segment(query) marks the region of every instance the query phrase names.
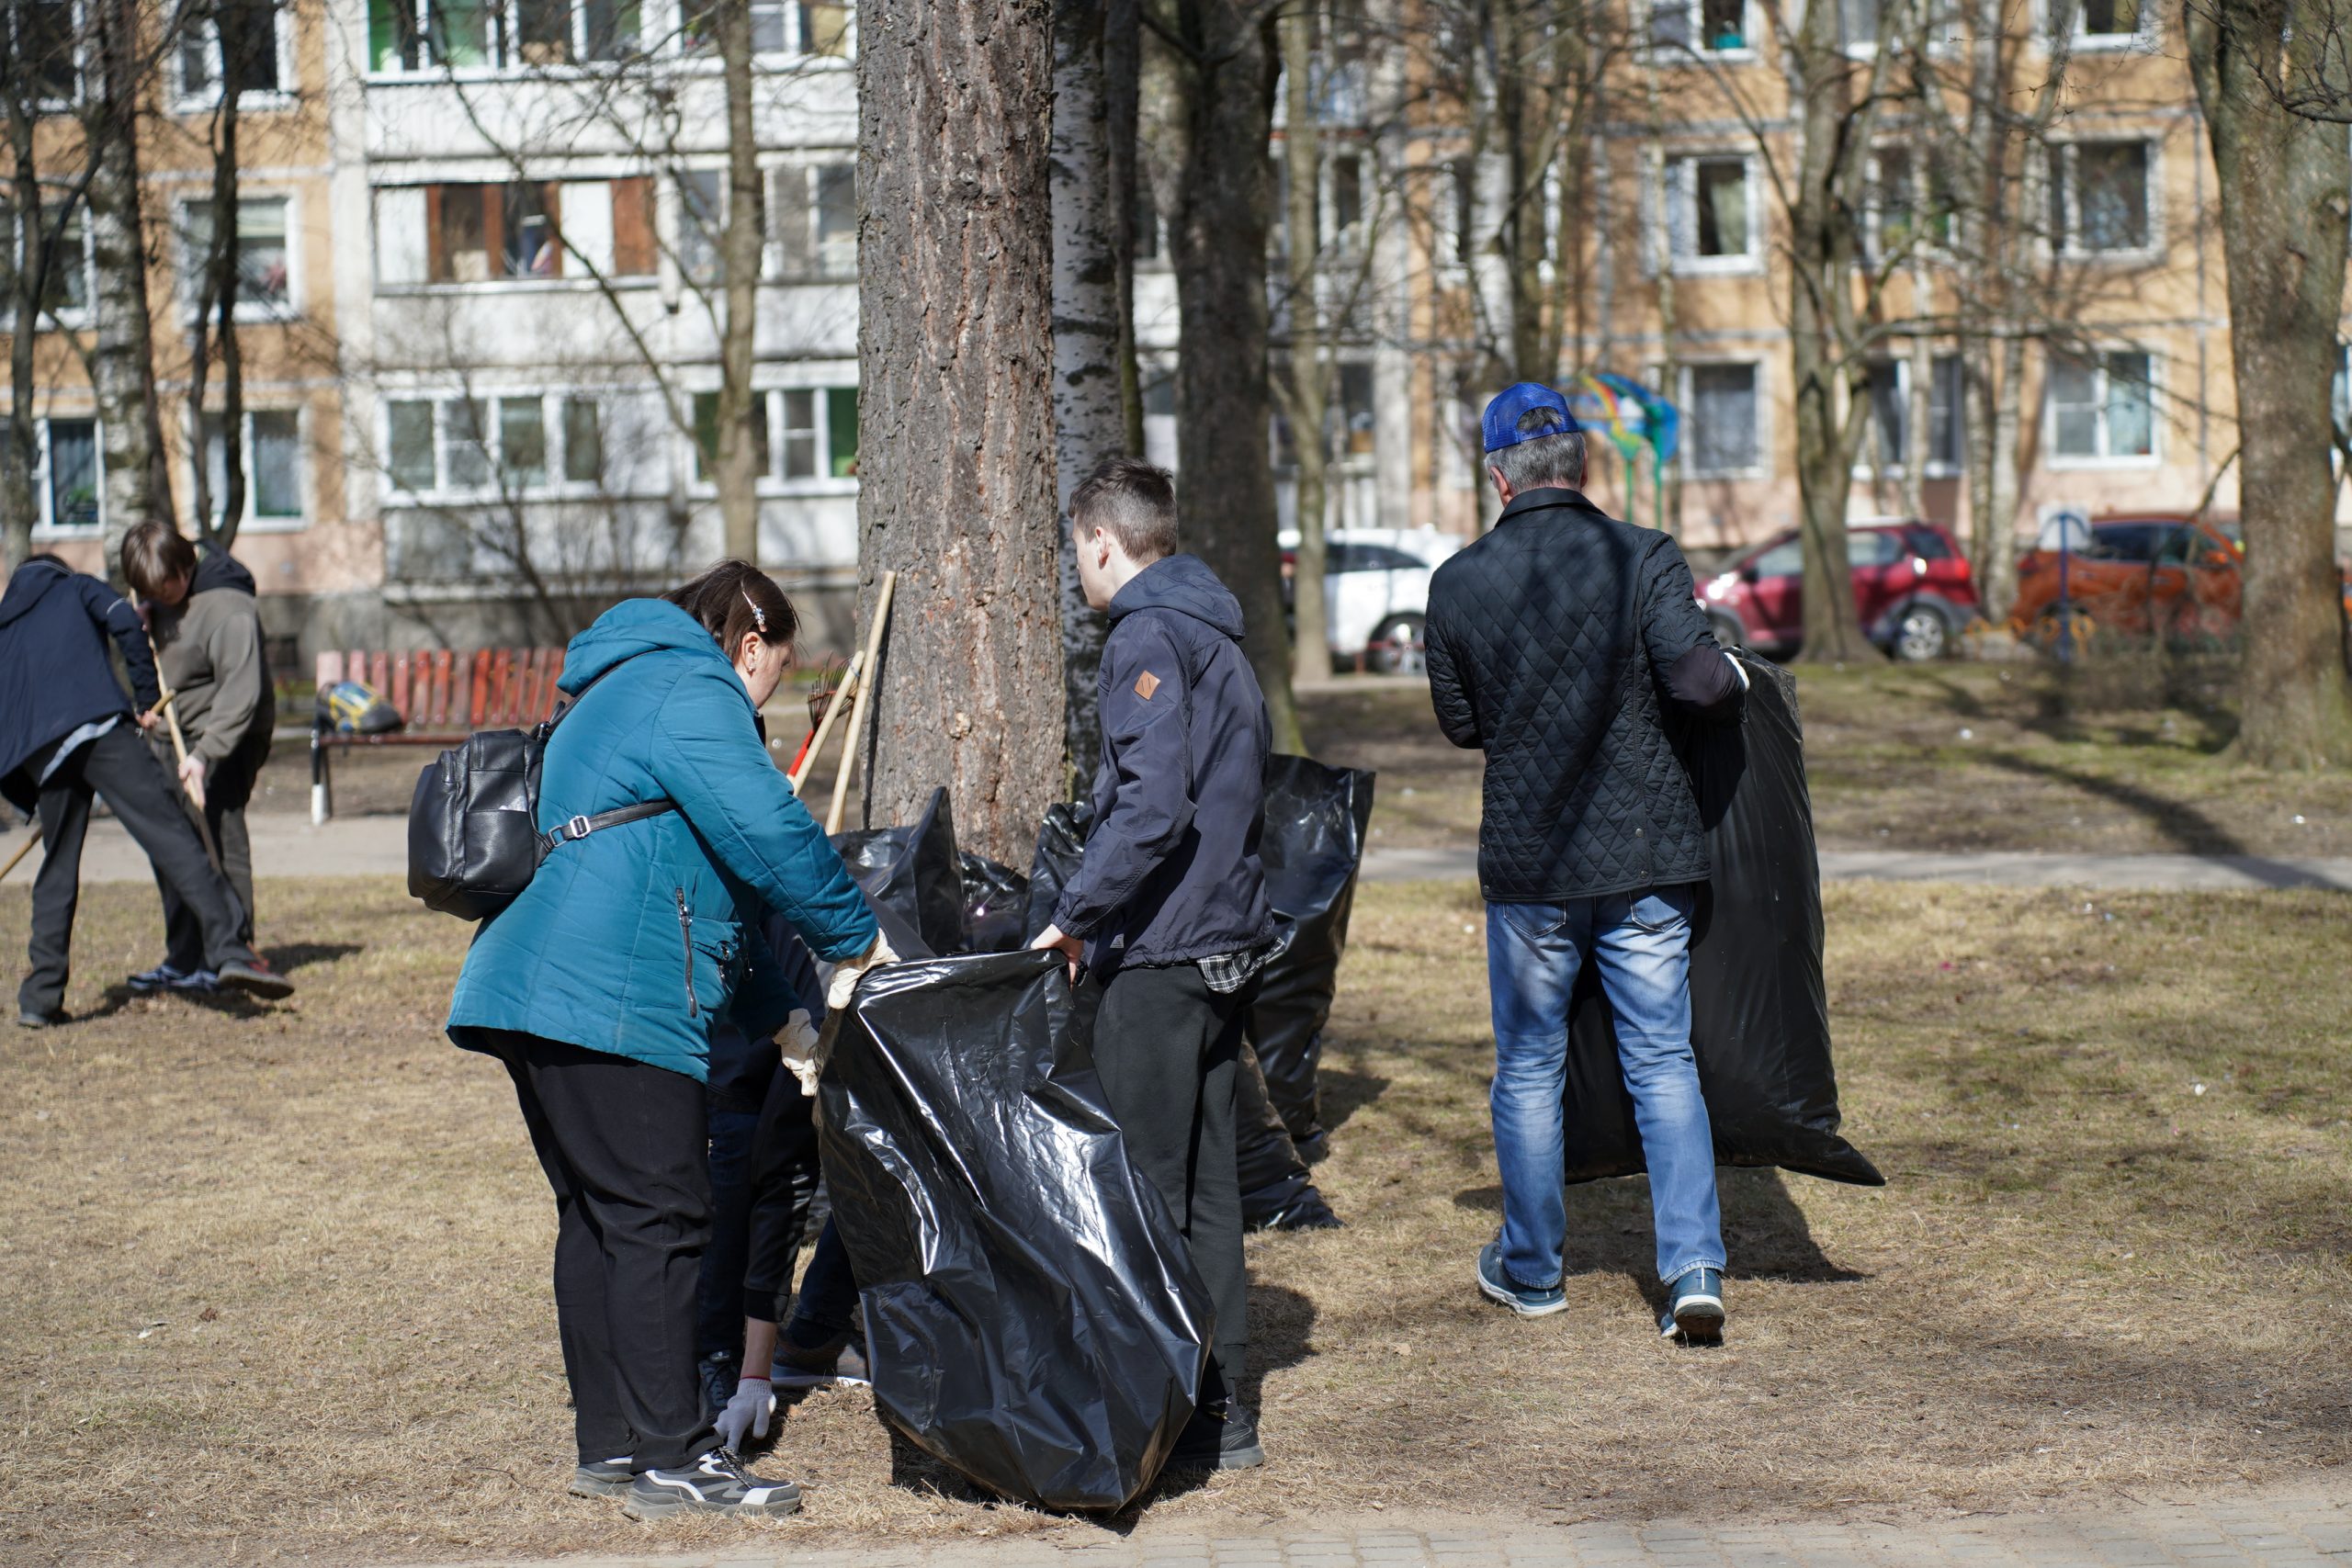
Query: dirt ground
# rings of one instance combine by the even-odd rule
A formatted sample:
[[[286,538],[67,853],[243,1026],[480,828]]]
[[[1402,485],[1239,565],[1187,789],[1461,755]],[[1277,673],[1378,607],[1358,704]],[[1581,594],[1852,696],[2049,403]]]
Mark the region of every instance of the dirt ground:
[[[2114,660],[2084,668],[2066,682],[2048,665],[1951,662],[1922,666],[1880,662],[1833,669],[1795,666],[1817,833],[1823,848],[2213,853],[2293,856],[2352,855],[2352,774],[2276,775],[2236,766],[2224,751],[2236,728],[2225,670],[2193,664],[2157,669]],[[1476,843],[1481,758],[1449,746],[1436,730],[1425,689],[1395,683],[1357,687],[1343,682],[1302,694],[1302,713],[1313,752],[1323,761],[1379,770],[1374,842],[1398,848]]]
[[[1524,1324],[1479,1301],[1469,1270],[1498,1203],[1487,1131],[1481,910],[1465,888],[1381,885],[1362,894],[1324,1074],[1334,1153],[1317,1174],[1349,1229],[1253,1239],[1253,1366],[1272,1464],[1148,1499],[1153,1517],[1325,1517],[1385,1506],[1539,1519],[1962,1511],[2267,1481],[2352,1459],[2352,1371],[2326,1346],[2346,1290],[2352,1096],[2343,1076],[2346,900],[2314,893],[2120,897],[1839,884],[1828,889],[1830,991],[1849,1134],[1891,1177],[1881,1190],[1745,1171],[1724,1179],[1734,1319],[1722,1349],[1674,1349],[1650,1326],[1646,1191],[1638,1179],[1573,1189],[1567,1313]],[[793,1412],[770,1467],[808,1485],[807,1513],[778,1525],[629,1526],[613,1505],[564,1496],[571,1437],[547,1280],[552,1212],[501,1074],[448,1046],[437,1029],[468,928],[422,912],[390,880],[263,885],[265,949],[304,989],[281,1009],[130,998],[110,983],[154,956],[160,924],[146,889],[99,886],[84,898],[71,1027],[0,1043],[0,1177],[13,1201],[0,1241],[1,1539],[9,1562],[373,1561],[1031,1532],[1066,1524],[979,1498],[893,1448],[861,1394],[824,1393]],[[0,953],[22,951],[27,896],[0,891]]]

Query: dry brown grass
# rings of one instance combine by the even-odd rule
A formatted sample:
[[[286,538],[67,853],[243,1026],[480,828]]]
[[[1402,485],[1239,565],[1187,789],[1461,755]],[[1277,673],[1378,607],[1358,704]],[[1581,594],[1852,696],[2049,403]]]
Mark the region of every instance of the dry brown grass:
[[[1327,1070],[1336,1151],[1318,1173],[1348,1231],[1253,1240],[1255,1344],[1272,1466],[1153,1500],[1154,1519],[1329,1517],[1374,1506],[1539,1518],[1984,1508],[2260,1480],[2352,1458],[2352,1373],[2326,1347],[2347,1282],[2345,900],[2319,894],[2120,897],[1846,885],[1830,889],[1831,980],[1850,1133],[1893,1179],[1876,1192],[1747,1172],[1725,1179],[1735,1314],[1726,1348],[1679,1351],[1657,1340],[1645,1303],[1647,1199],[1637,1181],[1575,1190],[1568,1313],[1523,1324],[1476,1299],[1469,1263],[1494,1224],[1479,908],[1464,888],[1375,886],[1362,895]],[[376,881],[265,886],[266,937],[305,987],[294,1008],[266,1012],[118,998],[104,984],[154,955],[152,894],[105,886],[85,897],[73,1028],[7,1035],[0,1059],[0,1170],[14,1213],[0,1246],[3,1557],[20,1562],[384,1560],[1091,1529],[974,1500],[922,1465],[900,1465],[860,1396],[820,1395],[791,1416],[775,1467],[809,1483],[808,1513],[787,1525],[629,1527],[612,1506],[562,1496],[570,1433],[546,1281],[552,1214],[500,1073],[443,1042],[437,1022],[466,931]],[[22,951],[26,896],[0,892],[0,952]]]
[[[2041,664],[1858,664],[1835,670],[1796,665],[1819,841],[1828,848],[2352,855],[2352,775],[2280,775],[2237,766],[2225,750],[2234,732],[2227,670],[2205,662],[2158,666],[2116,659],[2083,668],[2068,685]],[[1302,715],[1318,759],[1380,770],[1374,841],[1379,847],[1475,844],[1481,758],[1449,746],[1436,730],[1426,691],[1397,686],[1351,687],[1343,682],[1301,694]]]

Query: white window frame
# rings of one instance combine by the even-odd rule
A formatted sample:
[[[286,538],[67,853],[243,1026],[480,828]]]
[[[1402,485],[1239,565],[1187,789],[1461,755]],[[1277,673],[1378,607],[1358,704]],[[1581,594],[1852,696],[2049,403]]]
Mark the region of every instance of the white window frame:
[[[566,446],[561,410],[565,400],[582,399],[605,405],[631,389],[533,386],[478,386],[469,389],[442,386],[387,390],[380,395],[377,431],[383,457],[379,468],[379,494],[387,505],[477,506],[507,501],[534,502],[609,493],[604,481],[575,481],[565,479]],[[495,477],[502,443],[503,402],[533,399],[540,403],[545,476],[535,484],[502,488]],[[392,475],[390,419],[392,404],[425,402],[433,411],[435,479],[431,490],[409,490],[397,485]],[[453,405],[470,400],[484,405],[491,427],[483,434],[485,459],[493,477],[482,486],[453,486],[449,481]]]
[[[297,62],[292,17],[292,0],[277,0],[271,11],[279,86],[273,91],[245,91],[238,98],[240,112],[267,112],[290,107],[299,94],[294,80]],[[175,108],[184,112],[208,108],[221,101],[223,70],[217,25],[207,23],[208,38],[205,47],[209,53],[213,86],[192,86],[186,81],[184,51],[176,47],[171,50],[167,78]],[[183,19],[183,27],[196,24]]]
[[[77,332],[90,329],[95,323],[96,275],[94,243],[86,202],[75,202],[75,220],[79,224],[81,243],[80,269],[84,304],[64,306],[53,311],[43,307],[37,318],[37,333],[49,331]],[[15,225],[22,217],[11,207],[5,207],[6,220],[0,220],[0,244],[6,244],[12,257],[19,253]]]
[[[1883,154],[1889,152],[1900,152],[1912,160],[1913,210],[1915,222],[1932,217],[1938,185],[1925,138],[1908,141],[1885,141],[1873,148],[1868,161],[1862,251],[1857,265],[1874,269],[1884,264],[1886,250],[1884,242]],[[1908,258],[1922,262],[1937,262],[1950,258],[1950,244],[1923,231],[1919,239],[1909,248]],[[1956,207],[1947,219],[1956,227],[1958,215]]]
[[[61,98],[43,98],[37,100],[39,113],[44,115],[70,113],[84,101],[84,85],[86,62],[82,46],[85,39],[80,17],[83,0],[66,0],[65,7],[71,14],[69,24],[74,39],[72,66],[73,87],[70,96]],[[0,6],[0,27],[9,27],[16,13],[13,7]]]
[[[2164,145],[2161,138],[2153,134],[2086,135],[2052,141],[2047,161],[2057,166],[2044,170],[2047,183],[2042,192],[2044,212],[2052,187],[2064,197],[2065,232],[2048,235],[2048,243],[2064,261],[2098,265],[2136,265],[2161,259],[2167,248],[2164,208]],[[2141,145],[2146,149],[2145,185],[2146,235],[2142,245],[2096,250],[2085,249],[2076,243],[2082,207],[2079,187],[2079,151],[2086,146]]]
[[[1715,49],[1706,41],[1702,32],[1703,0],[1649,0],[1642,23],[1644,45],[1663,63],[1671,63],[1677,59],[1706,61],[1725,63],[1746,63],[1760,58],[1757,41],[1759,31],[1759,0],[1742,0],[1744,23],[1742,31],[1747,42],[1736,48]],[[1687,46],[1661,45],[1657,41],[1655,22],[1661,15],[1682,13],[1690,40]]]
[[[2142,0],[2142,12],[2139,28],[2131,34],[2086,32],[2084,28],[2085,11],[2079,0],[2071,7],[2075,24],[2068,48],[2075,52],[2148,52],[2157,48],[2162,28],[2159,0]],[[2036,0],[2033,15],[2035,36],[2046,45],[2050,42],[2054,19],[2051,0]]]
[[[1720,367],[1749,368],[1751,375],[1755,414],[1753,429],[1755,462],[1749,467],[1729,469],[1700,469],[1692,460],[1696,447],[1686,444],[1678,453],[1677,459],[1686,479],[1710,482],[1768,479],[1771,477],[1771,411],[1769,362],[1762,358],[1747,358],[1735,355],[1704,355],[1679,361],[1677,395],[1687,417],[1696,413],[1694,369]]]
[[[237,322],[261,324],[288,321],[300,316],[301,285],[296,192],[292,189],[257,186],[249,190],[240,186],[240,208],[259,201],[281,201],[285,208],[286,299],[276,302],[250,297],[241,285],[233,316]],[[178,245],[179,290],[183,310],[192,321],[201,294],[203,258],[195,251],[189,228],[188,209],[195,205],[210,206],[211,196],[190,194],[178,197],[172,205],[175,236]]]
[[[1669,150],[1659,164],[1662,186],[1652,192],[1654,265],[1658,268],[1670,267],[1676,276],[1753,276],[1765,271],[1764,204],[1760,199],[1758,158],[1744,150]],[[1684,254],[1676,252],[1676,205],[1689,202],[1689,224],[1694,248],[1697,242],[1698,214],[1695,167],[1701,162],[1729,162],[1736,159],[1742,165],[1747,248],[1741,254],[1719,255]],[[1678,179],[1678,166],[1691,167],[1693,175]]]
[[[816,376],[754,386],[752,393],[761,400],[761,416],[766,427],[769,466],[759,473],[756,491],[763,496],[794,497],[855,496],[861,484],[855,476],[838,478],[831,474],[831,446],[830,393],[835,389],[856,390],[854,368],[845,381],[839,373],[828,379]],[[780,473],[785,449],[784,400],[781,394],[788,390],[811,392],[818,473],[806,479],[785,479]],[[687,478],[689,493],[699,500],[716,496],[716,479],[700,472],[706,466],[698,443],[690,434],[685,439],[682,470]],[[715,384],[698,384],[684,389],[688,400],[720,390]]]
[[[2155,468],[2164,462],[2165,427],[2161,400],[2164,380],[2163,356],[2153,350],[2126,344],[2093,346],[2083,355],[2047,355],[2041,389],[2043,446],[2047,467],[2053,470],[2130,470]],[[2145,358],[2149,368],[2145,387],[2149,407],[2150,449],[2149,454],[2104,455],[2109,442],[2107,417],[2109,375],[2107,358],[2117,354],[2136,354]],[[2057,409],[2052,386],[2057,358],[2087,358],[2096,379],[2100,456],[2069,455],[2059,450],[2057,439]]]
[[[639,50],[612,59],[592,59],[585,0],[568,0],[571,62],[536,66],[520,61],[520,0],[490,0],[484,8],[495,14],[490,28],[494,40],[502,23],[517,56],[455,67],[431,58],[432,0],[416,0],[416,17],[424,60],[413,69],[399,62],[387,68],[374,60],[371,41],[363,75],[377,80],[587,75],[608,72],[650,55],[714,73],[720,68],[714,49],[695,43],[685,26],[687,6],[640,0]],[[854,69],[858,51],[859,20],[855,5],[850,6],[840,54],[810,53],[802,28],[802,6],[796,0],[754,0],[757,5],[775,5],[782,13],[784,47],[756,51],[756,61],[790,63],[794,71]],[[369,23],[364,11],[361,20],[363,40]]]
[[[240,439],[246,479],[243,516],[237,521],[240,533],[295,533],[311,528],[316,511],[316,493],[310,455],[311,423],[307,407],[301,404],[266,405],[243,408]],[[254,481],[253,423],[257,415],[290,412],[296,416],[297,480],[300,511],[294,517],[262,516],[256,512],[257,490]],[[198,464],[209,463],[205,426],[206,420],[220,417],[220,411],[187,411],[183,423],[188,434],[188,448]],[[217,506],[218,496],[210,498]]]
[[[94,410],[85,413],[44,414],[36,420],[38,448],[34,480],[37,517],[33,532],[36,539],[66,540],[97,537],[105,533],[107,458],[102,423]],[[51,424],[59,419],[92,424],[95,441],[97,517],[91,525],[60,525],[55,521],[51,483]]]
[[[1942,459],[1930,454],[1923,477],[1931,479],[1953,479],[1963,472],[1966,459],[1964,367],[1958,391],[1962,401],[1954,409],[1961,453],[1957,459]],[[1889,365],[1894,369],[1895,395],[1907,421],[1911,401],[1912,360],[1907,353],[1874,358],[1871,366]],[[1868,480],[1873,470],[1872,458],[1881,447],[1874,403],[1862,452],[1858,453],[1852,474],[1857,480]],[[1878,466],[1876,471],[1881,478],[1898,479],[1905,477],[1907,450],[1902,450],[1893,458]],[[1935,366],[1962,361],[1957,350],[1939,348],[1930,354],[1932,378]],[[1929,410],[1932,446],[1933,389],[1931,386]],[[1907,429],[1902,446],[1907,449]]]

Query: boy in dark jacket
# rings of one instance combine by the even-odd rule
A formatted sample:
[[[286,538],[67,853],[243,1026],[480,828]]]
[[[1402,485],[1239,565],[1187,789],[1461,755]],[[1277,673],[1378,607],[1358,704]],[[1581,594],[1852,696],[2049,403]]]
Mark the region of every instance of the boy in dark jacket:
[[[39,811],[44,855],[34,885],[29,950],[32,969],[19,991],[19,1024],[31,1028],[60,1022],[78,895],[79,861],[95,794],[103,794],[116,817],[154,863],[160,880],[195,913],[204,962],[225,986],[272,998],[290,994],[291,984],[262,964],[239,933],[243,913],[225,877],[209,861],[194,824],[178,801],[179,789],[137,732],[153,724],[161,692],[144,626],[130,605],[98,579],[73,572],[53,557],[35,556],[16,570],[0,603],[0,790],[20,808]],[[135,710],[108,666],[107,638],[121,652],[139,702]]]
[[[1260,859],[1263,780],[1272,731],[1262,695],[1240,644],[1244,627],[1239,604],[1197,557],[1176,554],[1176,502],[1168,472],[1120,457],[1102,463],[1070,498],[1080,575],[1089,604],[1110,616],[1099,682],[1102,748],[1084,859],[1035,943],[1090,964],[1099,988],[1093,1044],[1098,1072],[1135,1165],[1158,1187],[1180,1225],[1214,1303],[1216,1341],[1198,1410],[1169,1463],[1238,1469],[1264,1462],[1254,1422],[1235,1396],[1247,1352],[1247,1292],[1235,1143],[1237,1060],[1249,1001],[1275,934]]]
[[[1486,752],[1479,856],[1497,1057],[1491,1111],[1503,1197],[1503,1226],[1476,1265],[1481,1292],[1524,1317],[1564,1309],[1564,1100],[1569,1000],[1580,966],[1591,961],[1612,1010],[1621,1064],[1648,1167],[1665,1336],[1712,1338],[1722,1329],[1724,1252],[1710,1122],[1691,1050],[1688,953],[1695,888],[1711,872],[1703,827],[1688,777],[1666,738],[1661,705],[1737,716],[1746,674],[1715,645],[1679,549],[1668,535],[1609,518],[1584,497],[1586,442],[1559,392],[1524,382],[1499,393],[1484,414],[1485,450],[1503,509],[1495,529],[1445,562],[1432,577],[1425,633],[1432,702],[1448,739]]]
[[[192,806],[201,812],[244,916],[240,936],[250,945],[255,920],[251,848],[244,812],[272,742],[276,711],[253,575],[225,551],[208,547],[202,555],[167,522],[153,519],[131,529],[123,541],[119,558],[125,579],[145,605],[162,681],[175,694],[174,709],[188,752],[182,761],[159,746],[159,758],[175,766]],[[210,990],[214,977],[204,964],[200,928],[194,913],[159,874],[166,927],[166,953],[161,964],[129,977],[133,990]]]

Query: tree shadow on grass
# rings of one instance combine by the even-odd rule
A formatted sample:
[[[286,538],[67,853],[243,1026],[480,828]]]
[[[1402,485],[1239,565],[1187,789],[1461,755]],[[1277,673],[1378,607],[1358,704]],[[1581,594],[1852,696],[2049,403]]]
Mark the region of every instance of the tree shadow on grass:
[[[2292,868],[2248,854],[2244,841],[2195,806],[2165,797],[2131,784],[2003,751],[1989,751],[1983,759],[1986,764],[2017,773],[2059,783],[2120,806],[2141,816],[2183,852],[2243,857],[2251,874],[2274,886],[2297,886],[2303,880]]]
[[[1380,1075],[1338,1068],[1326,1060],[1317,1069],[1317,1079],[1321,1121],[1327,1131],[1337,1131],[1360,1111],[1375,1102],[1390,1085],[1390,1079]]]
[[[273,945],[263,950],[263,956],[278,973],[289,975],[302,968],[332,962],[365,951],[365,944],[353,942],[292,942]]]

